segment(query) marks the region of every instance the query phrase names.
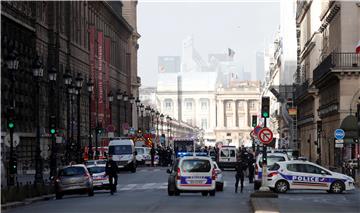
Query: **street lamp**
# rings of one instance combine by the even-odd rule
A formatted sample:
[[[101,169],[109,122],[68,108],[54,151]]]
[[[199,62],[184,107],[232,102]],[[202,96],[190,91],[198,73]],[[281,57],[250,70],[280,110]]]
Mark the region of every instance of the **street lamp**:
[[[69,160],[70,158],[70,119],[71,121],[70,114],[70,88],[72,81],[72,77],[69,69],[66,69],[65,73],[63,74],[64,82],[66,89],[66,96],[67,114],[67,131],[66,152],[67,156],[66,159]]]
[[[112,91],[110,90],[108,94],[109,106],[110,115],[109,116],[109,124],[112,124],[112,104],[114,97]]]
[[[136,113],[137,119],[137,127],[139,130],[139,114],[140,100],[138,96],[135,101],[136,109],[137,115]]]
[[[160,114],[159,111],[156,111],[155,115],[156,117],[156,131],[157,137],[156,135],[157,139],[157,143],[159,140],[159,118]]]
[[[124,119],[126,124],[127,122],[127,105],[126,107],[128,99],[129,98],[127,94],[126,93],[125,91],[123,94],[124,108]]]
[[[83,86],[83,79],[81,73],[78,73],[76,79],[75,78],[76,84],[77,102],[77,147],[77,156],[79,164],[82,160],[81,141],[81,115],[80,110],[81,94],[81,90]]]
[[[56,152],[56,141],[55,134],[56,122],[55,109],[54,102],[54,98],[53,98],[55,93],[54,84],[56,83],[57,77],[57,71],[56,69],[53,65],[48,72],[48,76],[51,84],[50,94],[51,100],[51,105],[49,105],[49,112],[51,112],[49,119],[50,126],[51,140],[51,148],[50,167],[50,176],[55,176],[56,174],[57,161]]]
[[[150,114],[151,110],[150,106],[146,106],[145,108],[146,120],[147,121],[146,124],[146,131],[147,129],[149,133],[150,126],[149,128],[150,124],[150,121],[149,123],[150,119]]]
[[[130,106],[130,113],[131,111],[130,116],[131,114],[130,119],[130,126],[133,127],[133,105],[135,102],[135,98],[131,93],[129,98]]]
[[[117,91],[118,108],[118,135],[121,136],[121,117],[120,113],[121,115],[120,111],[121,107],[120,109],[120,102],[121,102],[123,98],[123,94],[119,88]]]
[[[35,184],[39,184],[43,183],[43,173],[42,175],[43,169],[43,163],[41,158],[40,139],[40,99],[39,95],[40,89],[40,81],[43,76],[43,65],[38,55],[36,55],[36,57],[32,65],[33,76],[34,76],[36,83],[36,135],[36,147],[35,172]]]
[[[161,125],[161,137],[162,137],[164,133],[163,134],[164,126],[163,128],[164,115],[162,114],[160,115]]]
[[[144,106],[141,102],[140,106],[141,118],[141,127],[143,131],[144,129],[143,114],[144,112]]]
[[[69,159],[68,159],[70,162],[74,160],[75,153],[74,134],[74,109],[73,111],[74,95],[76,94],[74,81],[73,80],[69,86],[68,90],[70,99],[70,117],[71,133],[69,141]]]
[[[167,141],[167,143],[168,141],[167,146],[169,145],[170,131],[170,125],[171,117],[167,115],[166,117],[167,125],[167,133],[168,131]]]
[[[17,160],[13,153],[14,152],[13,147],[13,136],[15,124],[14,125],[14,120],[15,114],[14,116],[15,108],[15,98],[14,100],[15,92],[15,77],[14,73],[18,70],[19,62],[18,58],[17,57],[17,53],[14,49],[5,59],[5,62],[7,66],[7,69],[10,75],[10,81],[11,83],[9,96],[10,103],[8,107],[8,116],[7,114],[8,127],[10,131],[10,154],[8,178],[8,185],[14,185],[15,181],[15,176],[17,173]]]
[[[153,128],[154,126],[154,120],[155,110],[153,109],[152,108],[150,113],[151,117],[151,122],[150,127]]]
[[[89,95],[89,102],[88,100],[89,108],[89,132],[88,141],[89,139],[88,146],[88,160],[93,159],[92,141],[92,135],[91,120],[92,114],[91,108],[92,94],[94,87],[94,83],[92,81],[91,76],[88,80],[87,84],[87,88]]]

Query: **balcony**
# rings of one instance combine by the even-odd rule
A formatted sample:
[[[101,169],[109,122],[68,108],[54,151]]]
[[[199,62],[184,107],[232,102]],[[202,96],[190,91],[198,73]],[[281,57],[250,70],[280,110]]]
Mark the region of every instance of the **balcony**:
[[[300,85],[296,86],[295,91],[295,99],[297,99],[307,93],[307,91],[309,87],[309,80],[307,80]]]
[[[313,77],[314,81],[317,81],[331,72],[334,68],[339,69],[352,69],[356,68],[360,69],[360,55],[355,53],[331,53],[314,69],[313,73]]]

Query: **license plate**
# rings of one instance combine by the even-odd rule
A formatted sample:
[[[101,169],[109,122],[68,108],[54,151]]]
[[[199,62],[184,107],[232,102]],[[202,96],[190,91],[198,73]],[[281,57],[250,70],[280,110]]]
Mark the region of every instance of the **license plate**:
[[[189,182],[192,184],[204,184],[205,180],[190,180]]]

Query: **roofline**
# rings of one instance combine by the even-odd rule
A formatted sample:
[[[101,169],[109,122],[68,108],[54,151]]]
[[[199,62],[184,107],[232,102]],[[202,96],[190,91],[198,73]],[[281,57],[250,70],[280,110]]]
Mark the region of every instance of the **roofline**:
[[[129,24],[123,16],[119,16],[119,14],[115,12],[115,10],[107,3],[109,2],[103,1],[102,1],[104,4],[112,13],[125,27],[130,33],[133,33],[134,32],[134,28]]]

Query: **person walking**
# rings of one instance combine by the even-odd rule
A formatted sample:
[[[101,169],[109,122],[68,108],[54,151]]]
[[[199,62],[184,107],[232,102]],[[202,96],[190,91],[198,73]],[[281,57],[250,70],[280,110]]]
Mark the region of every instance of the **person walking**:
[[[155,149],[153,144],[152,147],[150,151],[151,159],[151,166],[154,167],[155,153]]]
[[[254,175],[255,167],[254,169],[255,161],[254,157],[252,153],[249,154],[248,163],[249,179],[249,183],[253,183]]]
[[[108,162],[106,164],[105,170],[105,174],[108,176],[110,185],[110,192],[112,196],[115,191],[116,193],[116,188],[118,179],[117,172],[117,167],[116,162],[111,159],[113,158],[109,158]]]
[[[244,170],[246,170],[246,166],[245,166],[243,161],[242,160],[241,158],[239,161],[237,161],[235,169],[236,169],[236,173],[235,178],[236,178],[235,185],[235,193],[239,192],[238,191],[238,190],[239,180],[240,182],[241,190],[240,190],[242,194],[243,190],[244,174]]]

